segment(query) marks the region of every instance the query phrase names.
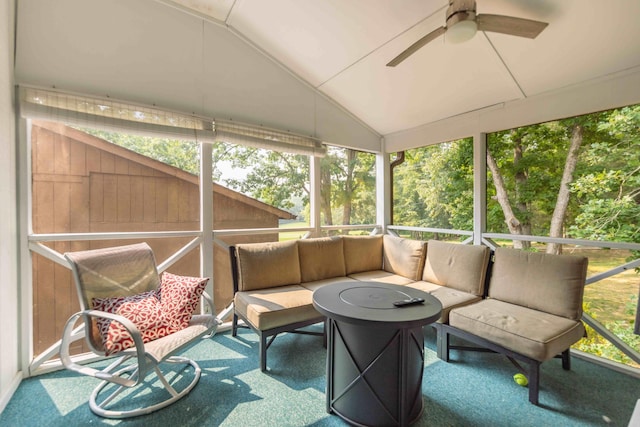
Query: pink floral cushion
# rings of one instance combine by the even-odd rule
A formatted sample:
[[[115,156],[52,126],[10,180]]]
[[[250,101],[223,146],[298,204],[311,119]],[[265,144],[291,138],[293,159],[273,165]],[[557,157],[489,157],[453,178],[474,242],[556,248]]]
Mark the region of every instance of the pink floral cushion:
[[[120,315],[132,321],[140,332],[143,342],[148,342],[171,334],[187,327],[193,314],[197,308],[208,279],[179,276],[164,272],[162,279],[161,286],[156,290],[125,297],[101,298],[94,298],[92,302],[94,309]],[[98,318],[97,323],[102,338],[105,355],[112,355],[135,345],[132,337],[121,323],[103,318]]]
[[[162,274],[161,284],[159,290],[159,295],[162,311],[169,320],[171,326],[177,328],[182,329],[188,326],[193,314],[197,309],[199,305],[201,296],[209,279],[207,278],[180,276],[165,272]]]
[[[93,309],[120,315],[132,321],[140,332],[143,342],[149,342],[180,330],[170,326],[163,315],[157,291],[150,291],[128,297],[98,298],[93,298]],[[103,318],[98,318],[97,323],[102,338],[105,354],[110,355],[134,346],[133,338],[121,323]]]

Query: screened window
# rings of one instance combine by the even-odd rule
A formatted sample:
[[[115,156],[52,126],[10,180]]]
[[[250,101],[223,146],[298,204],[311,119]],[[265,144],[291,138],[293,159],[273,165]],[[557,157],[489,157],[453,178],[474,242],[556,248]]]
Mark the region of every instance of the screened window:
[[[621,268],[621,273],[607,277],[609,272],[640,257],[640,251],[551,243],[536,243],[517,239],[518,235],[545,236],[609,242],[640,243],[640,112],[640,105],[627,107],[488,134],[487,229],[492,232],[516,235],[513,240],[500,243],[528,250],[552,253],[579,254],[589,257],[589,276],[606,276],[585,287],[584,312],[640,352],[640,337],[633,333],[637,310],[640,279],[632,267]],[[578,344],[576,348],[618,361],[633,364],[630,359],[593,330],[588,328],[589,336]]]
[[[330,147],[326,156],[321,159],[321,182],[320,199],[321,225],[326,226],[341,225],[374,224],[376,219],[376,198],[375,155],[350,149]]]
[[[460,230],[473,230],[473,143],[471,138],[468,138],[405,151],[404,156],[393,169],[393,224],[402,226]],[[413,237],[425,239],[435,237],[433,233],[414,233]]]

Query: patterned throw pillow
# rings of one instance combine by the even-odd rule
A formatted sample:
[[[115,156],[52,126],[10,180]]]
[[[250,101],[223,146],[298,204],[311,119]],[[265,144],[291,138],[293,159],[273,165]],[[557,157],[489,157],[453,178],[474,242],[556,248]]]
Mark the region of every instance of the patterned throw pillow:
[[[164,271],[161,280],[161,284],[159,290],[159,295],[162,311],[167,318],[171,327],[182,329],[188,326],[193,314],[197,309],[199,305],[201,296],[209,279],[205,278],[179,276]]]
[[[126,297],[98,298],[93,298],[93,309],[120,315],[132,321],[140,331],[143,342],[148,342],[178,331],[166,321],[161,309],[161,304],[156,291],[149,291],[140,294]],[[135,345],[132,337],[123,325],[118,322],[103,318],[97,318],[97,324],[102,338],[104,350],[106,355],[114,354],[131,347]]]
[[[179,276],[165,272],[162,277],[161,285],[158,289],[127,297],[99,298],[94,298],[92,304],[94,309],[120,315],[132,321],[140,332],[143,342],[149,342],[176,332],[187,327],[199,304],[200,299],[209,278],[200,278]],[[102,338],[105,355],[112,355],[135,345],[132,337],[120,323],[99,317],[97,323]]]

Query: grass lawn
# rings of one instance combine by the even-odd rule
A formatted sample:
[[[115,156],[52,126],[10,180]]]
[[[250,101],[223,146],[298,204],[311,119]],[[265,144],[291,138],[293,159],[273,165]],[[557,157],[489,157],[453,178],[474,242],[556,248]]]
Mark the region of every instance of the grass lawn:
[[[279,241],[284,241],[293,240],[302,238],[306,232],[302,231],[294,231],[288,232],[284,231],[280,233]],[[309,227],[309,224],[305,222],[291,222],[280,225],[279,229],[285,229],[298,228]]]
[[[640,275],[632,269],[590,285],[585,288],[585,302],[589,303],[590,314],[604,324],[612,321],[623,320],[631,322],[634,318],[640,282]],[[602,273],[625,263],[625,258],[630,255],[628,251],[620,250],[581,249],[573,252],[583,254],[589,257],[588,276]]]

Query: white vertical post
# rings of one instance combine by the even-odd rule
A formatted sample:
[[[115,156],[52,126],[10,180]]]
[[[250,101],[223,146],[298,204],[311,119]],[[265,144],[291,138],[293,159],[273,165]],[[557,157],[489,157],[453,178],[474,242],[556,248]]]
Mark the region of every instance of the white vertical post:
[[[321,161],[319,157],[314,156],[310,156],[310,226],[314,229],[312,233],[314,237],[319,237],[321,230],[321,214],[320,210],[321,204]]]
[[[486,199],[487,195],[486,188],[487,173],[486,154],[487,150],[486,143],[486,133],[476,133],[473,138],[473,169],[474,173],[473,188],[474,199],[473,208],[473,245],[481,245],[483,236],[486,231]]]
[[[384,138],[381,138],[381,152],[376,154],[376,223],[381,226],[382,233],[386,232],[386,226],[389,224],[391,216],[391,209],[392,209],[390,201],[392,189],[390,183],[390,166],[389,155],[385,150]]]
[[[206,290],[209,295],[214,299],[214,247],[213,236],[214,222],[213,205],[212,158],[213,148],[212,144],[206,143],[200,143],[200,230],[202,239],[200,247],[200,255],[201,277],[211,277]],[[203,304],[203,310],[208,311],[209,309],[208,304]]]
[[[21,314],[20,319],[19,334],[21,335],[20,364],[22,371],[27,370],[30,365],[33,355],[33,288],[32,257],[29,247],[28,237],[32,230],[32,183],[31,176],[32,172],[31,155],[31,120],[21,119],[19,115],[16,124],[16,160],[18,192],[18,213],[16,221],[18,226],[19,252],[18,256],[20,265],[18,276],[20,309]],[[15,99],[20,99],[17,91]]]

